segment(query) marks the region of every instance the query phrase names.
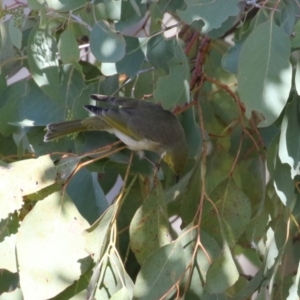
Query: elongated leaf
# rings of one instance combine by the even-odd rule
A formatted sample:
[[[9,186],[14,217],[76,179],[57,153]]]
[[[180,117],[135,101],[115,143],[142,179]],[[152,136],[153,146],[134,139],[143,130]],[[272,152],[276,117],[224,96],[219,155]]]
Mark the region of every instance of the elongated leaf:
[[[274,186],[277,194],[280,199],[284,205],[293,208],[295,204],[296,198],[294,181],[291,177],[291,167],[287,164],[283,164],[280,159],[278,155],[279,141],[279,135],[274,138],[269,150],[267,161],[268,170],[272,176]]]
[[[189,280],[189,273],[186,274],[182,283],[183,287],[187,285],[189,286],[188,293],[186,297],[190,294],[194,294],[200,296],[204,293],[204,283],[206,279],[207,272],[211,264],[209,260],[213,261],[220,255],[221,249],[215,240],[209,236],[206,232],[201,230],[200,234],[201,242],[203,248],[199,248],[194,256],[194,252],[197,246],[197,242],[198,228],[192,229],[192,224],[184,229],[178,239],[182,245],[184,249],[187,264],[193,263],[193,269],[190,270],[191,274],[190,283]],[[206,253],[202,250],[205,249]]]
[[[92,226],[85,230],[83,234],[85,241],[86,246],[86,250],[93,258],[96,263],[102,255],[106,244],[113,214],[115,213],[115,205],[112,205]]]
[[[152,253],[142,266],[135,283],[134,292],[134,296],[141,300],[146,299],[152,300],[153,299],[159,299],[177,283],[185,270],[186,266],[184,252],[181,244],[177,241],[173,242],[173,243],[166,245]]]
[[[223,230],[230,247],[234,246],[240,236],[244,233],[249,222],[250,221],[251,211],[250,201],[242,191],[230,180],[226,180],[217,186],[210,198],[215,202],[221,219],[221,224],[220,224],[214,209],[211,209],[209,213],[203,218],[202,228],[218,241],[221,246],[222,243],[222,237],[220,233]]]
[[[291,86],[292,70],[289,60],[290,52],[290,43],[289,38],[282,28],[278,27],[271,19],[259,26],[249,35],[242,48],[239,60],[238,71],[239,93],[242,101],[246,103],[248,118],[251,114],[251,110],[255,110],[263,113],[265,120],[259,126],[267,126],[271,124],[277,119],[281,112],[287,101]]]
[[[72,284],[86,269],[85,261],[87,254],[84,250],[84,240],[81,235],[82,231],[88,227],[88,223],[82,217],[69,197],[65,194],[56,193],[51,195],[42,201],[37,203],[33,210],[27,216],[24,220],[17,236],[17,250],[20,278],[22,290],[25,298],[32,299],[47,299],[56,295]]]
[[[281,125],[281,131],[280,135],[279,144],[278,155],[282,163],[288,164],[291,168],[291,178],[294,178],[295,176],[300,174],[300,139],[295,139],[295,132],[299,132],[300,128],[299,124],[300,120],[299,107],[299,97],[295,95],[292,101],[288,103],[285,112]]]
[[[65,63],[70,63],[79,60],[79,56],[80,52],[78,46],[78,44],[75,38],[74,33],[70,28],[68,28],[61,34],[60,39],[58,46],[60,57],[64,64]]]
[[[209,269],[207,273],[207,277],[206,288],[212,293],[221,293],[225,291],[236,282],[239,276],[239,273],[235,264],[231,253],[227,243],[224,243],[222,251],[220,255],[212,264]]]
[[[90,172],[86,168],[82,169],[72,178],[70,183],[68,184],[67,191],[70,196],[73,200],[76,206],[83,217],[88,220],[90,224],[94,223],[104,212],[108,207],[108,203],[104,193],[98,181],[98,174]]]
[[[122,261],[121,261],[116,249],[112,247],[107,255],[107,259],[103,260],[101,267],[102,271],[104,274],[101,280],[98,284],[99,288],[97,290],[95,294],[95,299],[112,299],[112,294],[115,299],[122,299],[124,298],[117,298],[122,295],[125,297],[124,299],[133,299],[133,290],[134,284],[131,279],[126,272],[123,265]]]
[[[159,248],[165,245],[170,243],[172,241],[171,236],[169,230],[169,224],[165,205],[164,204],[164,199],[161,194],[159,195],[155,195],[148,197],[144,203],[137,211],[134,216],[130,225],[130,242],[131,248],[140,264],[143,264],[150,254]]]

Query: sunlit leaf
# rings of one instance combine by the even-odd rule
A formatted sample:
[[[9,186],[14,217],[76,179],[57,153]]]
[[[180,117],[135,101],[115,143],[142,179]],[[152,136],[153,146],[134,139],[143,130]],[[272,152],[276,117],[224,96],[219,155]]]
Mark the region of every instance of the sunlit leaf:
[[[87,254],[84,250],[84,240],[81,235],[82,231],[88,227],[88,223],[79,213],[70,198],[66,194],[56,193],[46,198],[42,202],[38,202],[34,208],[27,216],[23,222],[17,236],[17,253],[19,268],[21,285],[24,297],[33,299],[37,295],[42,298],[49,298],[54,296],[62,291],[73,283],[87,267],[86,262]]]
[[[134,296],[140,299],[158,299],[164,295],[180,278],[185,269],[186,265],[185,258],[182,246],[178,241],[173,242],[173,243],[163,246],[150,255],[143,265],[136,279],[134,290]]]
[[[267,126],[273,123],[278,117],[286,103],[291,88],[292,70],[289,60],[290,52],[290,43],[289,38],[282,28],[278,27],[271,19],[254,29],[248,37],[243,46],[240,54],[238,70],[239,93],[242,101],[246,104],[248,118],[251,114],[251,110],[255,110],[263,113],[265,120],[259,126]]]

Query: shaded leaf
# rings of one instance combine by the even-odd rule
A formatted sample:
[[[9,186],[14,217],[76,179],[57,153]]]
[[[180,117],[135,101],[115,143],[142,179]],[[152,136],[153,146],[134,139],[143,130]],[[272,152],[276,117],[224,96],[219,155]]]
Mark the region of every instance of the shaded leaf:
[[[279,143],[278,155],[280,159],[283,164],[288,164],[291,169],[291,178],[294,178],[295,176],[300,174],[300,140],[298,139],[295,140],[295,132],[298,132],[300,128],[299,123],[300,125],[299,102],[299,97],[294,94],[292,101],[287,104],[283,118],[281,124],[281,129]]]
[[[129,230],[130,234],[130,244],[131,248],[140,264],[143,264],[146,259],[148,258],[151,253],[163,246],[170,243],[172,239],[170,235],[168,218],[163,196],[160,191],[155,195],[151,195],[147,198],[143,204],[136,212],[131,222]]]
[[[190,24],[195,21],[202,20],[206,23],[205,24],[202,29],[202,33],[206,33],[213,29],[220,27],[224,21],[228,19],[228,17],[232,16],[236,16],[240,11],[237,5],[239,2],[239,0],[229,1],[231,0],[218,0],[214,1],[206,0],[195,1],[191,0],[186,0],[184,1],[187,6],[185,10],[177,10],[177,13],[182,20],[187,23]]]
[[[78,44],[76,40],[74,35],[74,31],[69,28],[68,28],[61,34],[60,39],[58,45],[59,54],[61,59],[65,64],[67,63],[71,63],[79,60],[80,50],[79,52]]]
[[[151,38],[150,39],[147,43],[147,57],[152,65],[156,68],[163,68],[167,73],[169,69],[169,65],[168,63],[173,59],[174,55],[174,47],[175,45],[173,40],[169,40],[165,39],[163,35],[158,35]]]
[[[92,30],[90,38],[90,44],[91,50],[95,57],[101,62],[115,62],[119,61],[124,57],[126,44],[123,36],[120,34],[112,30],[106,22],[100,21],[95,24]]]
[[[108,203],[104,193],[98,181],[98,174],[93,172],[89,172],[86,168],[82,168],[71,180],[67,187],[67,191],[70,196],[74,202],[77,208],[83,217],[91,224],[95,222],[104,212],[108,207]]]
[[[251,216],[251,210],[250,201],[242,191],[237,187],[233,181],[229,180],[225,180],[217,186],[210,196],[210,197],[215,203],[215,207],[210,209],[209,213],[204,216],[202,224],[202,228],[212,236],[221,246],[222,242],[222,236],[223,234],[230,247],[234,246],[239,238],[245,231]],[[220,220],[217,218],[219,213]],[[214,210],[217,209],[218,213]],[[220,232],[224,233],[221,235]]]
[[[172,107],[177,104],[181,104],[189,102],[189,79],[190,81],[189,65],[186,57],[181,47],[178,42],[174,48],[174,58],[169,62],[169,66],[170,74],[164,77],[158,79],[156,88],[153,94],[156,101],[162,103],[163,107],[167,109]]]

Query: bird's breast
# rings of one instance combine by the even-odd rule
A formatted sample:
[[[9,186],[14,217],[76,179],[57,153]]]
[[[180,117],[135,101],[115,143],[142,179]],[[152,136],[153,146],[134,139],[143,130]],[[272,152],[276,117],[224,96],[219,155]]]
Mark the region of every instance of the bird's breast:
[[[140,140],[136,140],[121,132],[117,130],[115,130],[114,134],[125,144],[129,147],[128,148],[134,151],[138,151],[147,150],[156,152],[160,152],[160,146],[158,142],[153,141],[144,138]]]

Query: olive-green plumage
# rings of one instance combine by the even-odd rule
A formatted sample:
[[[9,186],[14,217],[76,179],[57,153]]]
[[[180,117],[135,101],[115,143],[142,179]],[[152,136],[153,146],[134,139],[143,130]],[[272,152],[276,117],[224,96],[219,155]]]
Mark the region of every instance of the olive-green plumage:
[[[82,120],[69,121],[58,123],[53,123],[48,125],[44,141],[47,142],[71,133],[83,131],[92,131],[96,130],[103,131],[107,131],[114,134],[132,150],[137,151],[149,150],[158,153],[174,172],[178,175],[182,172],[187,159],[188,153],[187,145],[184,132],[182,127],[176,116],[172,112],[165,110],[160,106],[149,102],[130,98],[114,97],[92,94],[91,98],[97,101],[105,101],[113,107],[105,108],[89,105],[84,106],[84,108],[96,115]]]

